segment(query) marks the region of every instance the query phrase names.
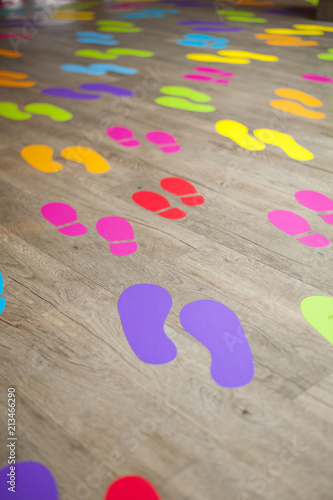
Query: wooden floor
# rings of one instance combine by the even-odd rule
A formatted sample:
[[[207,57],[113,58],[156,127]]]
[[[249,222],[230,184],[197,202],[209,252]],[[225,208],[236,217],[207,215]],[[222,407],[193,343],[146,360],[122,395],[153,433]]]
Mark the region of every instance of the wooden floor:
[[[308,296],[333,294],[333,245],[318,249],[308,247],[275,228],[266,217],[271,210],[290,210],[306,218],[312,228],[333,242],[333,226],[324,223],[316,213],[301,206],[294,198],[295,191],[311,189],[333,198],[332,85],[305,80],[300,75],[310,73],[333,77],[333,63],[315,57],[333,46],[333,33],[308,38],[320,41],[317,47],[270,46],[253,36],[267,28],[291,28],[293,24],[316,23],[310,17],[264,14],[265,7],[238,6],[268,19],[267,25],[227,21],[227,25],[243,27],[244,31],[217,35],[231,39],[228,48],[277,55],[280,61],[272,63],[255,61],[245,65],[212,64],[236,75],[228,86],[182,79],[183,74],[199,64],[184,58],[187,53],[216,51],[183,47],[175,42],[191,30],[177,22],[190,19],[219,21],[216,9],[209,5],[205,8],[180,8],[181,12],[158,19],[132,20],[144,30],[140,33],[112,33],[123,47],[154,51],[155,57],[149,59],[126,56],[110,62],[139,69],[138,74],[96,76],[67,73],[59,68],[64,64],[88,64],[105,61],[80,58],[73,52],[86,47],[76,41],[75,32],[96,30],[94,21],[63,21],[53,19],[18,48],[24,55],[18,59],[1,58],[3,70],[25,72],[37,85],[27,89],[1,87],[1,101],[15,101],[21,108],[32,102],[51,102],[72,112],[74,119],[60,123],[36,114],[28,121],[14,121],[1,117],[0,224],[0,271],[3,276],[6,307],[1,316],[0,412],[2,419],[0,457],[2,467],[7,464],[7,387],[17,388],[17,459],[40,461],[50,469],[58,482],[61,500],[101,500],[110,481],[127,474],[143,475],[155,485],[164,500],[332,500],[333,348],[302,316],[299,303]],[[202,299],[213,299],[230,307],[239,316],[254,355],[255,377],[251,383],[237,390],[220,387],[210,378],[210,353],[180,326],[179,311],[189,302]],[[164,329],[179,351],[174,362],[158,366],[142,363],[131,350],[123,331],[117,309],[118,297],[127,287],[141,282],[164,286],[173,297],[173,307]],[[167,220],[134,204],[131,194],[142,189],[165,194],[159,180],[170,175],[188,179],[206,199],[204,206],[186,207],[187,217],[180,221]],[[294,161],[277,147],[267,145],[264,151],[247,151],[215,131],[215,122],[225,119],[240,121],[250,129],[269,128],[288,133],[315,155],[312,161]],[[110,215],[125,217],[133,226],[139,251],[125,258],[111,255],[108,243],[95,232],[96,221]],[[164,85],[184,85],[211,95],[216,112],[198,113],[161,107],[154,102]],[[321,99],[326,119],[312,120],[273,109],[268,102],[276,98],[274,89],[288,87],[301,90]],[[99,100],[85,102],[47,96],[40,93],[46,87],[62,86],[77,89],[83,82],[109,82],[135,91],[137,96],[124,100],[105,93]],[[89,231],[85,236],[70,238],[62,235],[40,215],[40,207],[55,200],[72,205]],[[92,147],[107,159],[112,169],[103,175],[90,174],[82,165],[62,159],[60,152],[72,144]],[[54,148],[54,159],[65,166],[61,172],[46,174],[31,167],[19,156],[22,148],[31,144],[45,144]],[[165,154],[144,139],[150,130],[166,130],[175,136],[182,148],[178,154]],[[130,127],[142,144],[137,148],[122,148],[105,134],[105,128],[118,125]],[[109,10],[109,2],[95,8],[97,19],[119,19],[122,12]],[[292,6],[311,8],[311,4],[296,0],[276,2],[274,8]],[[185,208],[177,196],[167,195],[173,207]],[[1,41],[1,48],[13,49],[9,39]],[[236,5],[229,2],[215,7],[229,9]],[[106,46],[87,46],[104,52]]]

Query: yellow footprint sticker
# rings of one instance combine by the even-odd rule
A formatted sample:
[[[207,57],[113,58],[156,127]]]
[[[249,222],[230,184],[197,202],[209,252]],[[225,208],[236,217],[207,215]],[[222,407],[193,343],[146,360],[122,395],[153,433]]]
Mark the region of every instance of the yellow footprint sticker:
[[[284,35],[309,35],[320,36],[324,34],[323,31],[318,29],[314,30],[301,30],[291,29],[267,28],[269,29],[265,29],[265,32],[269,34]]]
[[[69,160],[77,162],[84,164],[88,172],[95,174],[99,174],[104,173],[110,170],[110,167],[107,161],[98,153],[94,150],[90,148],[81,146],[72,146],[64,149],[61,153],[63,157]]]
[[[270,105],[275,108],[289,113],[307,118],[314,119],[321,119],[325,118],[325,114],[317,111],[310,110],[301,105],[303,104],[311,107],[317,107],[322,106],[323,103],[318,99],[304,92],[294,89],[283,88],[275,90],[275,94],[281,97],[297,100],[302,103],[295,102],[288,100],[274,100],[270,102]]]
[[[263,143],[279,147],[290,157],[293,159],[301,161],[308,161],[314,158],[314,154],[300,145],[290,136],[284,133],[269,129],[256,129],[253,133],[257,139],[263,142]]]
[[[301,24],[297,24],[293,26],[296,29],[301,30],[318,31],[322,31],[333,32],[333,27],[330,27],[322,25],[313,25]]]
[[[218,54],[222,56],[234,58],[241,58],[252,59],[261,61],[266,62],[274,62],[279,60],[277,56],[263,54],[246,51],[240,50],[220,50],[219,49]]]
[[[51,17],[52,19],[71,20],[79,20],[84,21],[93,20],[96,14],[92,11],[78,11],[74,10],[72,11],[58,11],[53,13]]]
[[[258,140],[252,137],[248,133],[248,128],[243,124],[233,120],[222,120],[216,123],[216,130],[219,134],[224,136],[232,140],[237,144],[243,148],[247,150],[254,151],[259,151],[265,149],[265,145]]]
[[[62,165],[52,160],[53,153],[53,149],[49,146],[45,145],[31,145],[24,147],[21,151],[21,155],[24,160],[33,167],[38,170],[43,172],[52,173],[62,170]]]
[[[301,312],[308,323],[314,328],[329,342],[333,345],[333,298],[325,296],[311,296],[304,299],[301,304]]]
[[[239,64],[246,64],[250,63],[250,59],[243,58],[221,57],[213,54],[191,53],[186,55],[186,59],[202,62],[216,62],[220,63]]]

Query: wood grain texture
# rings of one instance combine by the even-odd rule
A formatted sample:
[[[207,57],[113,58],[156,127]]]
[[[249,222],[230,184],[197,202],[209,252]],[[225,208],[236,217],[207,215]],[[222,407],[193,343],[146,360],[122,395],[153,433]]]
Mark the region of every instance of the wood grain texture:
[[[6,307],[0,317],[1,361],[0,370],[1,466],[7,463],[5,420],[7,387],[17,388],[18,460],[37,460],[51,469],[59,485],[60,500],[101,500],[108,484],[121,475],[139,474],[153,482],[164,500],[332,500],[333,417],[332,410],[333,347],[306,322],[300,311],[301,300],[312,295],[333,295],[332,245],[320,249],[310,248],[277,230],[267,219],[267,212],[280,209],[293,211],[306,218],[312,229],[333,241],[333,226],[324,223],[318,214],[301,206],[294,198],[295,191],[308,189],[322,192],[333,199],[332,86],[300,78],[306,72],[333,77],[332,63],[315,57],[333,46],[332,33],[308,38],[319,41],[318,47],[271,47],[253,36],[267,28],[291,28],[294,23],[314,23],[315,9],[301,0],[295,0],[292,6],[305,7],[304,16],[265,14],[262,8],[219,2],[215,8],[247,10],[269,19],[267,24],[227,22],[227,26],[241,26],[245,31],[218,35],[230,38],[229,49],[242,49],[279,56],[279,62],[218,66],[237,73],[228,86],[182,79],[197,64],[184,57],[189,52],[214,52],[207,49],[185,48],[175,42],[191,30],[177,23],[183,19],[219,21],[214,8],[182,8],[181,14],[157,19],[132,20],[144,30],[140,33],[113,33],[121,47],[155,51],[155,57],[147,59],[125,56],[109,62],[139,69],[138,74],[96,76],[62,72],[62,64],[90,64],[103,61],[77,57],[73,52],[86,46],[76,41],[75,32],[95,30],[94,22],[52,20],[31,39],[13,47],[9,39],[1,41],[3,48],[23,51],[22,58],[4,60],[3,70],[27,73],[36,85],[28,89],[1,88],[1,101],[15,101],[22,109],[31,102],[50,102],[73,112],[74,119],[61,123],[39,115],[21,123],[0,117],[0,271],[3,276]],[[187,303],[202,299],[219,300],[239,316],[254,355],[255,377],[252,383],[239,389],[223,389],[210,379],[210,353],[181,327],[178,314]],[[118,296],[128,287],[137,283],[152,283],[165,287],[173,297],[173,307],[164,327],[168,336],[177,345],[178,357],[163,367],[140,363],[125,338],[117,311]],[[228,118],[245,124],[249,129],[270,128],[289,134],[315,154],[309,162],[293,161],[281,149],[268,145],[264,151],[248,152],[215,132],[215,122]],[[201,114],[160,107],[154,101],[163,85],[184,85],[211,95],[216,112]],[[97,220],[110,215],[125,217],[133,226],[139,251],[127,257],[115,257],[95,229]],[[314,121],[273,109],[268,103],[275,98],[274,89],[288,87],[304,91],[321,100],[326,119]],[[99,100],[85,102],[42,95],[40,90],[57,85],[74,89],[87,82],[111,83],[136,91],[136,96],[126,100],[104,93]],[[71,204],[78,211],[78,220],[88,227],[88,234],[71,239],[61,234],[39,214],[42,205],[55,201]],[[147,189],[167,196],[172,206],[186,210],[187,218],[181,221],[169,221],[134,204],[132,193]],[[90,175],[83,165],[63,159],[60,152],[67,146],[92,146],[109,161],[112,170],[102,175]],[[160,186],[161,178],[175,175],[190,180],[207,201],[200,207],[185,207],[178,197],[168,194]],[[31,144],[47,144],[55,150],[53,159],[64,167],[55,174],[42,173],[29,166],[19,154],[22,148]],[[145,139],[146,132],[163,129],[173,134],[182,148],[178,154],[166,155]],[[117,125],[131,127],[142,146],[126,150],[104,134],[106,128]],[[119,19],[120,13],[103,4],[96,8],[96,19]],[[290,6],[290,2],[279,0],[273,8]],[[88,46],[104,52],[106,46]]]

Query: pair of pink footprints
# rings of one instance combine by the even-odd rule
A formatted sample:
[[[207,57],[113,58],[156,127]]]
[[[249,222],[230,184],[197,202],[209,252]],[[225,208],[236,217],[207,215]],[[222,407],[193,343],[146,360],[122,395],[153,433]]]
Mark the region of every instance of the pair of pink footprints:
[[[162,152],[167,154],[179,152],[181,148],[177,143],[176,139],[170,134],[166,132],[162,131],[151,131],[146,134],[146,139],[150,142],[158,146]],[[130,129],[126,127],[116,126],[107,129],[106,134],[112,139],[119,143],[120,146],[131,148],[140,146],[141,142],[134,138],[134,132]]]
[[[110,252],[117,256],[125,256],[134,253],[137,249],[137,242],[128,240],[134,240],[134,232],[132,226],[126,219],[115,216],[100,218],[96,224],[96,231],[106,240],[110,243]],[[78,236],[86,234],[88,230],[86,226],[79,222],[76,210],[68,204],[59,202],[52,202],[41,207],[41,212],[43,216],[47,221],[56,226],[64,226],[56,228],[63,234],[69,236]]]
[[[282,210],[276,210],[268,213],[268,218],[273,225],[282,231],[292,236],[296,236],[305,233],[310,232],[311,228],[308,222],[302,217],[290,211]],[[333,201],[326,196],[316,191],[303,190],[295,193],[296,200],[302,205],[319,213],[328,211],[333,212]],[[310,247],[324,247],[329,245],[330,241],[324,236],[318,233],[314,233],[296,238],[298,241]],[[321,214],[320,217],[328,224],[333,225],[333,213]]]
[[[133,201],[140,206],[150,211],[155,212],[162,217],[173,220],[185,218],[186,214],[184,211],[177,208],[172,208],[167,198],[157,193],[150,191],[138,191],[132,195]],[[186,206],[197,206],[202,204],[206,201],[203,196],[198,194],[197,190],[189,181],[176,177],[169,177],[161,180],[160,184],[163,189],[170,193],[180,197],[180,199]]]

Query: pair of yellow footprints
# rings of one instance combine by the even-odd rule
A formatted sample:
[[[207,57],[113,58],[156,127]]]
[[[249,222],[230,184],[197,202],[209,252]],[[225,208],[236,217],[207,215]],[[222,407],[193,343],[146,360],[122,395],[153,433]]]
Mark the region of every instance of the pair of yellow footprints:
[[[287,155],[293,159],[301,161],[307,161],[313,159],[314,156],[311,152],[300,145],[290,136],[284,133],[269,129],[257,129],[253,131],[253,134],[256,138],[251,137],[248,133],[248,128],[241,123],[231,120],[222,120],[216,123],[216,131],[220,134],[230,139],[243,148],[250,151],[259,151],[265,149],[265,144],[276,146],[281,148]]]
[[[85,165],[87,171],[94,174],[101,174],[110,170],[110,167],[108,163],[101,155],[91,148],[80,146],[72,146],[66,148],[61,151],[61,154],[65,159],[81,163]],[[31,166],[40,171],[48,173],[54,173],[62,170],[63,166],[52,159],[54,150],[50,146],[44,145],[29,145],[22,149],[21,155],[27,162]]]

